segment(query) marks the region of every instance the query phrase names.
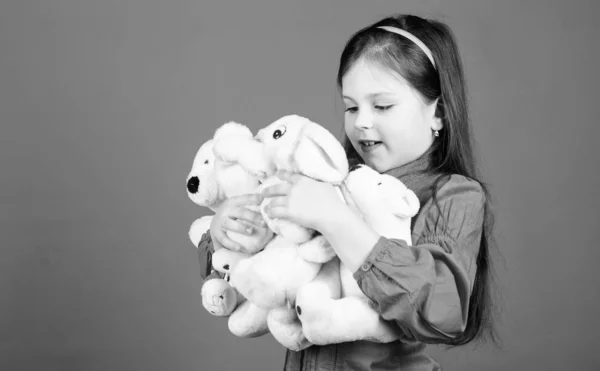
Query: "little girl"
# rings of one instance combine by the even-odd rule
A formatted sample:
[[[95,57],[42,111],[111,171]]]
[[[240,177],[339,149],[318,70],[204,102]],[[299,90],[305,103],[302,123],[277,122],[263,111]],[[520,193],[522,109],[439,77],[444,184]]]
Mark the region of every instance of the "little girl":
[[[243,207],[260,203],[265,196],[274,198],[267,210],[269,217],[286,219],[320,232],[327,238],[343,263],[351,270],[362,291],[375,303],[375,308],[382,318],[397,326],[404,335],[402,339],[386,344],[364,341],[310,347],[300,352],[287,351],[284,371],[309,370],[440,370],[439,364],[423,352],[427,343],[461,345],[486,335],[494,336],[490,314],[488,240],[491,228],[486,187],[476,178],[463,72],[455,40],[450,29],[442,23],[408,15],[388,17],[359,31],[350,38],[341,56],[337,80],[345,106],[345,147],[350,165],[365,164],[380,172],[395,176],[416,193],[422,207],[412,221],[412,247],[402,240],[383,238],[361,220],[338,196],[333,186],[296,174],[281,172],[278,176],[287,182],[266,188],[262,195],[247,195],[231,199],[216,213],[210,229],[199,246],[201,252],[212,251],[212,243],[236,250],[235,243],[226,237],[224,230],[252,233],[265,226],[260,215]]]

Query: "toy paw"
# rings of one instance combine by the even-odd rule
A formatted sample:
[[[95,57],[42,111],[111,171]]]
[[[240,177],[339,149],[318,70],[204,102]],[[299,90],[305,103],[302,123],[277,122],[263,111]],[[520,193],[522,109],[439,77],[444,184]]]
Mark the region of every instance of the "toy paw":
[[[205,309],[210,313],[216,316],[227,316],[231,314],[237,304],[237,296],[235,291],[224,279],[211,279],[206,281],[205,281],[201,289],[202,303]]]
[[[250,301],[261,307],[268,308],[273,308],[282,305],[286,299],[286,294],[284,290],[274,289],[272,283],[274,279],[268,279],[268,277],[263,277],[270,272],[262,272],[256,268],[252,261],[255,256],[252,258],[240,261],[234,268],[232,274],[232,284]]]
[[[321,345],[360,340],[366,340],[385,343],[399,339],[400,331],[394,324],[382,320],[369,304],[366,298],[346,297],[338,300],[326,300],[318,302],[304,303],[297,304],[296,309],[299,317],[302,321],[304,333],[309,340],[315,344]]]
[[[324,263],[330,261],[336,254],[333,248],[323,235],[319,235],[304,243],[299,246],[299,253],[302,258],[307,261],[311,262],[320,263]]]
[[[210,228],[210,224],[212,220],[213,216],[204,216],[194,221],[191,226],[188,234],[191,241],[193,245],[197,248],[203,234],[207,232]]]
[[[284,239],[277,237],[264,248],[264,250],[248,259],[240,261],[232,272],[232,284],[249,300],[260,306],[267,308],[275,308],[284,305],[287,300],[295,300],[296,293],[299,287],[311,281],[319,272],[321,265],[316,263],[307,262],[299,256],[297,245],[291,244]]]
[[[222,248],[214,252],[212,256],[212,267],[217,271],[223,273],[230,273],[239,262],[243,260],[248,259],[252,255],[239,252],[235,252],[224,248]]]
[[[264,213],[263,215],[269,227],[276,234],[284,237],[288,240],[294,243],[299,244],[303,243],[310,240],[314,234],[314,230],[308,229],[286,220],[281,219],[277,219],[267,220]]]
[[[302,330],[302,324],[297,316],[293,306],[291,307],[285,305],[281,307],[272,309],[269,313],[267,319],[269,330],[275,339],[286,348],[295,351],[299,351],[309,347],[313,344],[307,339]]]
[[[228,326],[231,333],[239,337],[250,338],[261,336],[269,332],[267,321],[267,315],[268,311],[255,305],[248,301],[244,301],[230,316],[228,322]]]

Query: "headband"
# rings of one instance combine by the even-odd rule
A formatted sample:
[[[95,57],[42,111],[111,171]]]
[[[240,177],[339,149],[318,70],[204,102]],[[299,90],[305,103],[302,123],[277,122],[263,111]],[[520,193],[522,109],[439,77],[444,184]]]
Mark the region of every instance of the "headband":
[[[396,27],[386,26],[380,26],[379,29],[383,29],[387,31],[401,35],[407,38],[422,49],[422,50],[427,56],[435,69],[436,65],[431,52],[429,48],[420,40],[412,34],[402,29]]]

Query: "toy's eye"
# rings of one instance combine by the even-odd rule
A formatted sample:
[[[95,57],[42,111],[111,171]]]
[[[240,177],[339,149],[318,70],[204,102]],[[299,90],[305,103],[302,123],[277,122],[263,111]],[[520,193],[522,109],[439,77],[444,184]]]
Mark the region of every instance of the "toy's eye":
[[[204,164],[208,164],[209,162],[209,160],[205,160]]]
[[[286,130],[286,128],[285,126],[281,126],[280,128],[274,131],[273,136],[274,139],[278,139],[285,134]]]
[[[376,185],[378,186],[382,184],[382,182],[380,182]]]

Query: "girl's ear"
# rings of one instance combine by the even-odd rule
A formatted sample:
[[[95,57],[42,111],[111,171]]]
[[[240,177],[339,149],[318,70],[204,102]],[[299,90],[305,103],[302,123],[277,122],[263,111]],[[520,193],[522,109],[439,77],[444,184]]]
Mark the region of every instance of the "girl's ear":
[[[439,98],[435,98],[437,99],[430,105],[429,113],[432,121],[431,122],[431,130],[438,130],[438,131],[443,129],[443,122],[441,116],[443,116],[444,112],[443,107],[439,107]]]
[[[431,125],[432,130],[438,130],[436,131],[442,130],[444,125],[443,124],[442,119],[438,117],[433,117],[432,126]]]

